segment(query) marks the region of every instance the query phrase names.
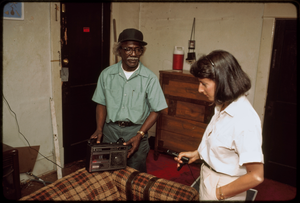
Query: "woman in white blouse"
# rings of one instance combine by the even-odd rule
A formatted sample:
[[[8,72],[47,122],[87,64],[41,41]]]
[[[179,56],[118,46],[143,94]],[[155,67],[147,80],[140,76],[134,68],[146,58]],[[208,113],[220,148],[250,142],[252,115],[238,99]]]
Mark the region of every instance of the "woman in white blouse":
[[[188,152],[181,152],[175,160],[179,163],[183,163],[180,158],[184,156],[189,158],[189,164],[199,159],[204,162],[201,167],[200,176],[200,185],[199,190],[200,200],[245,200],[247,190],[254,187],[263,182],[264,178],[262,144],[261,120],[244,94],[251,88],[251,83],[249,78],[246,73],[242,70],[238,62],[233,55],[225,51],[220,50],[216,50],[207,55],[202,57],[192,65],[190,72],[200,81],[198,92],[207,96],[208,100],[215,104],[215,113],[207,127],[197,150]]]

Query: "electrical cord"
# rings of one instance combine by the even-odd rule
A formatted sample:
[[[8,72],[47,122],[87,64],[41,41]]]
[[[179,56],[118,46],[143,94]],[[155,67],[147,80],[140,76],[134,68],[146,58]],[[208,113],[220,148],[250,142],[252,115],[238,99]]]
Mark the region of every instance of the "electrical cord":
[[[189,164],[188,165],[188,160],[190,160],[186,157],[182,157],[182,159],[180,159],[184,162],[181,164],[180,163],[180,167],[177,168],[177,172],[178,171],[182,168],[182,166],[187,165],[194,180],[195,184],[197,183],[198,186],[200,184],[196,182],[196,179],[197,180],[194,176],[191,168]],[[177,152],[175,152],[170,150],[166,150],[166,152],[165,153],[172,156],[178,157],[179,153]]]
[[[75,163],[67,167],[62,167],[56,163],[49,159],[34,148],[32,148],[29,142],[26,137],[20,130],[19,124],[18,122],[16,113],[14,112],[10,106],[9,102],[8,102],[3,93],[2,94],[3,98],[7,104],[9,108],[10,111],[14,114],[14,118],[15,118],[18,130],[18,133],[22,135],[25,140],[30,148],[38,152],[38,154],[39,154],[47,160],[51,162],[59,167],[63,169],[63,168],[67,168],[71,167],[76,164]],[[194,180],[195,182],[196,180],[196,179],[193,174],[192,171],[191,167],[188,164],[188,167]]]
[[[30,148],[34,150],[43,157],[47,160],[51,162],[61,168],[62,168],[62,169],[71,167],[77,163],[75,163],[67,167],[62,167],[56,163],[49,159],[45,156],[39,152],[39,151],[34,148],[32,148],[29,142],[26,137],[20,130],[19,124],[18,122],[16,113],[13,111],[9,103],[2,92],[3,99],[4,99],[8,106],[10,111],[14,114],[14,118],[15,118],[18,130],[18,133],[22,135],[25,140]]]
[[[190,166],[191,165],[186,165],[188,166],[192,176],[194,180],[194,182],[197,180],[194,176],[192,172],[192,170]],[[198,184],[196,181],[196,183],[198,186],[199,188],[200,184],[200,180]]]

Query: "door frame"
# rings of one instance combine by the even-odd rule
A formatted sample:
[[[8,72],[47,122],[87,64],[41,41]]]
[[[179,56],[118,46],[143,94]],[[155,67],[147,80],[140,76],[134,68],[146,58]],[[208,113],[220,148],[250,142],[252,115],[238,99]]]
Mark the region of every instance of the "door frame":
[[[59,2],[50,2],[50,31],[51,61],[51,98],[53,99],[57,125],[57,134],[59,146],[59,150],[61,165],[61,167],[64,167],[64,152],[63,144],[62,121],[62,82],[60,77],[61,65],[61,50],[60,33],[61,29],[60,28],[61,24],[60,15],[61,8]],[[55,155],[53,155],[53,160],[55,160]],[[53,151],[55,150],[53,144]],[[50,106],[50,100],[49,103]],[[56,166],[53,167],[56,168]]]

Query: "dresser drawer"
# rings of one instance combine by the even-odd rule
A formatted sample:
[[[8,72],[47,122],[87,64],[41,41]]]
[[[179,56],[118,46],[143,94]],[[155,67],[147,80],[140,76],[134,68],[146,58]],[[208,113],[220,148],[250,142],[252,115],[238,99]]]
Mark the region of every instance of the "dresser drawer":
[[[192,103],[186,101],[182,101],[173,99],[166,98],[167,104],[168,104],[168,108],[163,110],[162,113],[163,114],[191,120],[202,122],[204,123],[205,121],[205,112],[206,106],[202,104]]]
[[[200,122],[173,117],[165,115],[162,114],[160,120],[161,123],[160,130],[163,130],[179,134],[183,136],[196,137],[202,137],[203,134],[206,128],[207,124]]]
[[[187,151],[192,151],[197,149],[200,143],[207,124],[199,122],[173,117],[166,115],[161,115],[159,121],[161,125],[159,130],[157,133],[158,145],[158,149],[164,151],[164,149],[167,149],[178,152]]]
[[[158,141],[158,150],[166,151],[163,149],[168,149],[172,151],[179,152],[189,151],[193,151],[197,149],[201,141],[201,135],[200,137],[188,136],[167,131],[163,130],[162,130],[158,133],[160,133]]]
[[[197,100],[193,100],[182,98],[175,98],[170,96],[166,96],[166,100],[168,105],[168,108],[163,110],[161,113],[167,115],[181,118],[200,122],[204,123],[208,123],[210,120],[213,114],[213,106],[211,106],[209,102]]]
[[[169,79],[168,82],[164,82],[163,85],[163,91],[165,95],[169,95],[187,98],[205,101],[209,101],[206,96],[203,95],[198,92],[199,82],[197,83],[191,83],[186,81],[182,81]]]

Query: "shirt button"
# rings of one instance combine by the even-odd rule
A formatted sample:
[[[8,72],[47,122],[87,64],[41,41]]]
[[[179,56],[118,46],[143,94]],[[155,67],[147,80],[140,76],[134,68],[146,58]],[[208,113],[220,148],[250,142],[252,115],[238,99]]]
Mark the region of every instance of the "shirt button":
[[[123,95],[126,96],[126,94]]]

